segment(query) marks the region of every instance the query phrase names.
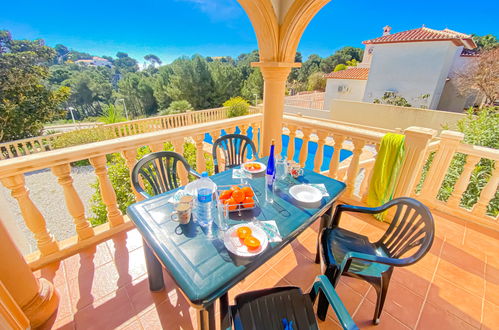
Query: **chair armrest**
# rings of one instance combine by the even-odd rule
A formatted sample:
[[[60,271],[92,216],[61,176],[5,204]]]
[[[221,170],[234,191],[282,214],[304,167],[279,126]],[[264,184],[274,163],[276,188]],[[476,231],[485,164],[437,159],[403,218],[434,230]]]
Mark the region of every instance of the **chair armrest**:
[[[339,225],[340,217],[343,212],[354,212],[368,214],[376,214],[381,213],[385,211],[395,204],[389,202],[381,206],[373,208],[367,207],[357,206],[345,204],[341,204],[336,207],[331,223],[331,227],[334,228]]]
[[[338,318],[341,324],[344,329],[358,329],[357,325],[354,322],[346,308],[332,285],[328,279],[325,275],[321,275],[316,278],[311,293],[313,298],[317,297],[320,289],[323,292]]]
[[[363,253],[355,252],[348,252],[345,256],[341,264],[340,269],[340,274],[347,272],[353,260],[360,260],[370,262],[383,264],[391,266],[402,266],[406,265],[405,259],[398,259],[386,257],[372,255]]]

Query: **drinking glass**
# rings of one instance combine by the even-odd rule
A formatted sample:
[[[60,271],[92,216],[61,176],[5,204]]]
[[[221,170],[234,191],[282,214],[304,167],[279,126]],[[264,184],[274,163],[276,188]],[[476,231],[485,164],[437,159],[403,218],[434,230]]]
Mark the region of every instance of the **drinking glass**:
[[[288,167],[286,157],[284,157],[284,156],[277,160],[276,165],[276,178],[278,181],[282,181],[286,179],[288,174]]]

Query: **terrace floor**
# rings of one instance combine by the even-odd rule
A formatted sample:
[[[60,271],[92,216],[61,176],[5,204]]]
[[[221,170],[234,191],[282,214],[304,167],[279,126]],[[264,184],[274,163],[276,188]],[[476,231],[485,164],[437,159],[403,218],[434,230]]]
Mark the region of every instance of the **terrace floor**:
[[[338,293],[360,328],[387,329],[499,329],[499,235],[449,216],[436,213],[435,218],[437,229],[435,242],[429,254],[415,265],[395,270],[379,326],[375,327],[371,322],[374,311],[375,292],[367,283],[358,280],[343,277],[337,288]],[[57,264],[50,265],[36,272],[37,276],[53,281],[61,297],[58,311],[42,328],[49,329],[191,329],[196,327],[196,313],[166,274],[165,276],[166,290],[158,293],[150,293],[144,261],[141,236],[135,229],[118,235],[94,248],[68,258]],[[230,300],[240,292],[281,285],[297,285],[308,291],[321,267],[313,262],[317,234],[316,227],[306,230],[298,239],[230,291]],[[373,239],[380,237],[386,226],[368,217],[358,216],[347,216],[342,219],[341,226],[367,235]],[[335,329],[339,327],[331,308],[327,320],[320,323],[321,329]]]

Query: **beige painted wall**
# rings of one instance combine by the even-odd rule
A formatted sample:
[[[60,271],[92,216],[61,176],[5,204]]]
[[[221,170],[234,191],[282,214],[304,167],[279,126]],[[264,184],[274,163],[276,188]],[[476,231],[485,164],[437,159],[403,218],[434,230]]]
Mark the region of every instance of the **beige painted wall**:
[[[332,100],[330,108],[330,118],[334,120],[395,130],[396,129],[404,129],[411,126],[416,126],[430,128],[441,131],[443,125],[447,124],[449,129],[455,129],[457,121],[466,115],[443,111],[406,107],[393,106],[389,105],[360,102],[341,100]]]

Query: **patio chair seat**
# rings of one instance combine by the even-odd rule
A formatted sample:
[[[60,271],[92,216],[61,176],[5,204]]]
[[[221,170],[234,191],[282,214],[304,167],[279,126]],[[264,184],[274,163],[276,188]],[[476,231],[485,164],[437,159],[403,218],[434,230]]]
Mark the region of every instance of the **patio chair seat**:
[[[235,329],[284,329],[283,320],[292,321],[292,328],[296,330],[301,329],[318,329],[317,323],[311,300],[309,296],[303,294],[299,287],[280,287],[249,292],[238,295],[235,299],[236,304],[233,308],[234,322]]]
[[[381,248],[370,242],[366,236],[337,227],[338,228],[326,228],[323,234],[324,240],[324,251],[328,254],[327,259],[331,265],[335,265],[339,267],[344,259],[345,255],[349,252],[358,252],[373,255],[388,257],[385,251]],[[368,276],[367,277],[379,276],[380,273],[387,271],[390,267],[389,265],[381,264],[358,260],[354,260],[350,266],[349,271],[352,275],[354,274],[360,277]]]

